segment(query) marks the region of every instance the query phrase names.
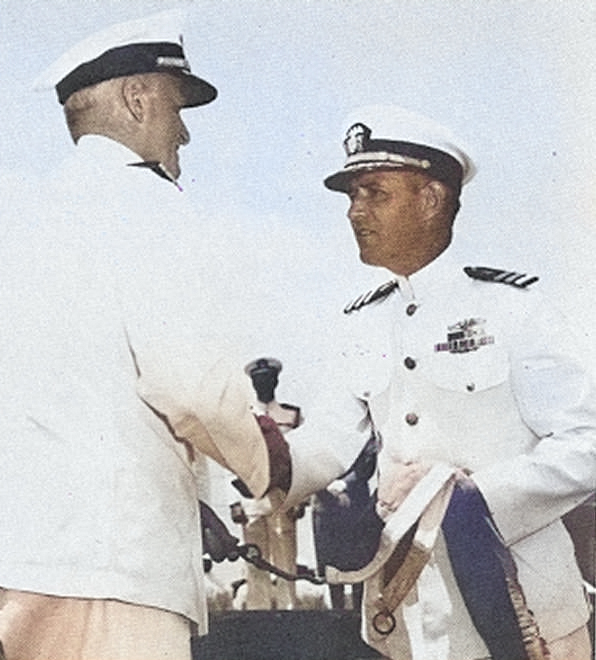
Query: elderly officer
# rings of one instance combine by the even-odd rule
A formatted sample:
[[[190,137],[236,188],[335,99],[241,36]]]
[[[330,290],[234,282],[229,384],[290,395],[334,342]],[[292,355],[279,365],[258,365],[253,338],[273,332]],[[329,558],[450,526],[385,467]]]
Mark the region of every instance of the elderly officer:
[[[0,546],[0,637],[7,660],[146,660],[190,658],[190,634],[193,621],[204,627],[206,612],[202,588],[202,556],[197,486],[204,451],[242,477],[256,495],[263,495],[269,478],[267,450],[250,405],[252,391],[236,362],[227,366],[220,357],[229,351],[220,338],[233,335],[225,305],[238,283],[231,272],[212,273],[208,222],[191,215],[175,182],[180,172],[178,149],[190,140],[179,111],[213,101],[216,88],[192,74],[181,45],[179,16],[167,14],[113,27],[79,44],[50,68],[41,83],[55,87],[76,147],[68,161],[53,171],[30,217],[15,221],[2,247],[2,278],[5,283],[0,294],[3,347],[1,359],[3,404],[0,494],[4,515]]]
[[[370,643],[393,660],[416,658],[462,660],[504,656],[499,648],[515,638],[519,643],[512,657],[546,657],[546,644],[552,658],[588,660],[591,651],[586,628],[588,610],[571,542],[559,517],[585,499],[596,486],[596,417],[594,389],[574,351],[567,323],[537,292],[536,278],[458,260],[450,246],[462,186],[472,179],[475,167],[460,142],[440,126],[396,107],[363,107],[346,122],[346,166],[325,180],[326,187],[349,195],[348,215],[363,262],[391,270],[392,280],[357,299],[345,309],[348,340],[321,389],[321,406],[295,434],[290,448],[292,476],[288,504],[320,488],[345,471],[373,429],[379,444],[378,507],[396,541],[403,536],[402,522],[413,523],[414,542],[399,570],[401,545],[392,560],[367,577],[365,632]],[[487,622],[481,607],[489,601],[494,605]],[[402,570],[411,581],[391,581]],[[496,605],[502,587],[508,598]]]

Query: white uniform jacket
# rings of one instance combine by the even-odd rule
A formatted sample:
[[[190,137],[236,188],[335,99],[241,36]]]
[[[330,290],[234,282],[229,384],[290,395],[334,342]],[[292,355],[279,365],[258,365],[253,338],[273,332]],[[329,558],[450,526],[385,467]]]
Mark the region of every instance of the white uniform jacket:
[[[399,278],[399,288],[383,300],[353,311],[346,320],[350,340],[325,380],[321,405],[309,412],[307,423],[294,433],[291,446],[293,477],[288,503],[300,500],[306,493],[319,489],[346,469],[369,436],[371,422],[380,436],[379,479],[383,479],[383,467],[390,460],[435,462],[468,469],[485,498],[497,524],[517,562],[520,581],[545,639],[556,639],[585,624],[588,614],[572,545],[559,517],[584,499],[596,486],[596,400],[589,378],[576,357],[572,325],[555,311],[551,302],[537,295],[538,284],[525,290],[501,283],[472,280],[461,267],[481,265],[455,263],[449,251],[409,278]],[[410,633],[418,639],[421,659],[435,658],[432,641],[447,636],[450,648],[448,657],[459,660],[487,657],[487,650],[472,625],[455,584],[440,536],[431,565],[422,575],[418,588],[419,609],[410,622]],[[438,569],[446,586],[443,594],[428,571]],[[384,652],[392,658],[391,642],[387,640]]]
[[[116,599],[171,610],[197,621],[205,621],[197,476],[203,457],[172,437],[164,424],[136,395],[141,381],[145,392],[158,391],[157,400],[174,400],[205,411],[205,423],[198,434],[206,439],[235,436],[238,460],[250,463],[253,457],[242,456],[247,428],[261,436],[249,407],[253,391],[241,368],[249,355],[234,364],[239,382],[222,375],[220,356],[229,352],[223,341],[234,337],[233,320],[237,315],[232,291],[245,289],[225,268],[225,257],[212,242],[218,229],[209,229],[209,221],[191,212],[181,191],[146,167],[131,166],[140,158],[116,142],[95,136],[83,138],[69,162],[49,180],[47,188],[20,218],[14,218],[2,244],[0,308],[1,358],[0,483],[3,523],[0,538],[0,586],[63,596]],[[235,408],[224,420],[208,402],[219,403],[222,391],[232,393]]]

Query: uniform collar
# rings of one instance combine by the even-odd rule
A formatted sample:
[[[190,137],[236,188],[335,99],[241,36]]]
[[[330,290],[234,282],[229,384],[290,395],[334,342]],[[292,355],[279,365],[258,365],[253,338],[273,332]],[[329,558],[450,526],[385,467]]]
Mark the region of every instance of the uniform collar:
[[[99,135],[83,135],[77,143],[77,150],[81,153],[99,163],[104,167],[106,163],[112,165],[113,167],[130,166],[150,169],[159,176],[179,187],[176,181],[158,162],[146,162],[139,159],[139,155],[119,142],[105,136]]]
[[[453,279],[455,274],[461,271],[461,264],[457,254],[457,247],[452,244],[447,247],[438,257],[421,269],[408,277],[396,276],[401,297],[404,302],[409,302],[433,297],[437,295],[445,295],[446,288]]]
[[[414,304],[413,310],[419,305],[421,300],[434,298],[447,295],[453,283],[462,271],[462,254],[458,245],[457,249],[450,244],[445,251],[423,268],[408,277],[392,273],[386,269],[382,269],[387,273],[391,273],[391,279],[355,299],[344,308],[344,313],[349,314],[372,303],[377,303],[391,297],[395,304]],[[397,295],[393,295],[396,291]]]
[[[84,135],[79,140],[77,144],[77,151],[85,155],[103,162],[109,161],[115,165],[125,165],[135,162],[139,162],[139,156],[127,147],[120,143],[110,138],[100,135]]]

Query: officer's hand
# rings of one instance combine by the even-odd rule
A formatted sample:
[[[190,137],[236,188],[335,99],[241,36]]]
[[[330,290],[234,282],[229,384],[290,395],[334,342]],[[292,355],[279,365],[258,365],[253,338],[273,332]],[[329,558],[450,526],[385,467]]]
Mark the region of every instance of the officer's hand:
[[[470,470],[463,468],[457,468],[455,472],[455,478],[459,488],[464,491],[475,490],[478,488],[470,475],[472,474]]]
[[[351,502],[350,497],[344,492],[337,494],[337,501],[340,507],[342,507],[346,508],[350,506]]]
[[[218,563],[237,554],[238,539],[230,534],[222,520],[218,516],[205,502],[199,500],[201,520],[201,524],[203,547],[203,551],[210,556],[212,560]]]
[[[347,486],[345,481],[341,479],[336,479],[327,486],[326,490],[336,499],[337,503],[340,507],[349,507],[351,502],[349,497],[346,491]]]
[[[377,506],[377,513],[382,519],[386,518],[389,513],[397,510],[417,483],[426,475],[430,468],[430,465],[418,462],[402,462],[396,461],[388,465],[384,465],[379,477],[378,497]]]
[[[340,494],[345,492],[346,488],[346,484],[344,480],[340,479],[336,479],[327,486],[326,490],[335,497],[338,497]]]

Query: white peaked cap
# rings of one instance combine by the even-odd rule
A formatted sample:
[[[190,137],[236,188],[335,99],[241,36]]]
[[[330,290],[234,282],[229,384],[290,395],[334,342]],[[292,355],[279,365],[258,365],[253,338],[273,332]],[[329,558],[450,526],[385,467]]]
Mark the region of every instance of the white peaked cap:
[[[325,179],[325,185],[331,189],[345,191],[347,182],[354,172],[381,167],[415,167],[425,170],[432,176],[451,183],[466,184],[476,174],[476,168],[463,142],[448,129],[428,118],[394,105],[369,105],[360,108],[350,113],[344,122],[344,146],[347,156],[344,168]]]
[[[188,87],[189,105],[199,105],[213,100],[218,92],[210,84],[192,75],[182,49],[182,29],[187,14],[182,8],[158,13],[147,17],[113,25],[90,36],[75,45],[54,62],[33,83],[35,90],[47,90],[57,87],[61,104],[65,99],[60,97],[86,86],[115,77],[155,71],[165,71],[182,76]],[[67,80],[66,91],[61,92],[60,88]],[[147,45],[146,49],[140,49],[140,45]]]

